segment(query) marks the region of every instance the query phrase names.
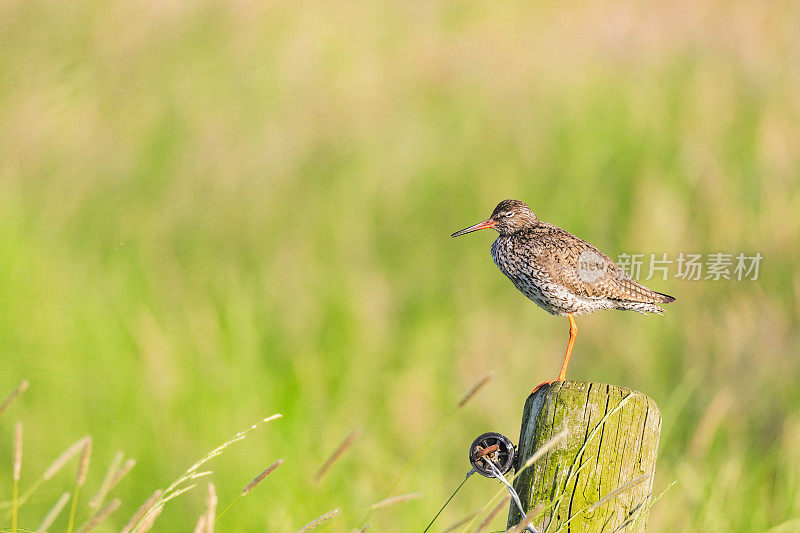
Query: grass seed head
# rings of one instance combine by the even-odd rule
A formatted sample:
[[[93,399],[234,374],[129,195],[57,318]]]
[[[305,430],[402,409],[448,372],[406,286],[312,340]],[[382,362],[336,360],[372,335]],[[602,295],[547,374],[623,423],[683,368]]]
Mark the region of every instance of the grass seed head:
[[[29,386],[28,380],[23,380],[20,384],[0,405],[0,416],[16,398],[26,391]]]
[[[65,492],[53,506],[45,517],[36,529],[39,532],[45,532],[50,528],[66,505],[71,497],[71,493]]]
[[[159,489],[154,492],[137,510],[136,512],[129,521],[122,529],[122,533],[129,533],[142,519],[145,515],[153,506],[163,493],[163,491]]]
[[[491,371],[486,375],[473,386],[461,399],[458,404],[458,408],[461,408],[467,404],[481,389],[493,379],[494,375],[494,371]]]
[[[376,503],[371,505],[369,509],[378,509],[405,502],[411,501],[419,498],[420,494],[418,493],[410,493],[408,494],[400,495],[387,498]]]
[[[456,522],[444,529],[442,533],[449,533],[455,531],[459,529],[464,525],[473,520],[478,514],[478,512],[473,512]]]
[[[78,486],[83,486],[86,480],[89,466],[92,448],[92,441],[91,437],[87,437],[81,452],[77,474],[76,481]]]
[[[355,430],[350,432],[347,436],[320,468],[314,476],[314,482],[318,484],[322,479],[332,467],[355,443],[362,433],[358,430]]]
[[[88,505],[93,509],[98,509],[110,490],[112,481],[115,475],[118,471],[123,458],[123,454],[121,451],[117,451],[111,461],[105,476],[97,492],[90,501]]]
[[[474,533],[480,533],[487,530],[491,523],[494,519],[500,512],[509,502],[511,497],[507,494],[492,510],[483,522],[479,526]]]
[[[304,533],[313,529],[328,521],[337,516],[341,513],[341,509],[337,508],[326,513],[320,516],[308,523],[300,529],[297,533]]]
[[[116,498],[99,511],[84,525],[78,529],[78,533],[85,533],[95,528],[119,508],[121,502],[120,498]]]
[[[136,529],[135,528],[136,533],[143,533],[150,530],[153,526],[155,521],[163,510],[164,504],[159,504],[144,518]]]
[[[247,494],[265,478],[281,465],[284,461],[283,459],[279,459],[269,466],[263,471],[255,478],[244,488],[242,492],[242,496]]]
[[[58,473],[70,459],[79,453],[85,446],[86,441],[91,438],[87,436],[80,439],[74,443],[55,459],[45,471],[42,477],[46,481],[50,479]]]

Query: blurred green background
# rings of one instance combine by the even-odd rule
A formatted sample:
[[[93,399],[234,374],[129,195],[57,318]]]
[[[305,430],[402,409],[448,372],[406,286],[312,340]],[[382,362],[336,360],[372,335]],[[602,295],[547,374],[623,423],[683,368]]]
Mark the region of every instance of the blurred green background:
[[[486,218],[498,201],[511,196],[528,202],[542,219],[566,228],[610,253],[760,253],[764,256],[758,281],[651,281],[646,284],[679,298],[664,318],[609,312],[582,318],[568,377],[633,387],[656,399],[664,419],[655,491],[677,481],[650,514],[651,531],[730,531],[793,530],[800,520],[800,365],[798,336],[800,236],[800,6],[795,2],[534,2],[55,2],[20,0],[0,3],[0,397],[27,377],[32,387],[0,419],[0,500],[10,499],[12,424],[25,424],[22,490],[69,444],[88,433],[95,441],[86,498],[96,489],[114,452],[120,448],[138,464],[114,492],[124,502],[104,530],[119,529],[154,489],[166,486],[208,450],[266,415],[284,413],[211,463],[222,506],[263,469],[280,456],[287,462],[229,511],[218,525],[223,531],[274,530],[289,507],[286,532],[335,507],[344,511],[327,530],[352,529],[390,486],[421,442],[439,426],[467,389],[492,369],[496,378],[439,433],[392,493],[421,492],[419,499],[373,513],[373,531],[420,531],[467,472],[466,449],[476,435],[492,429],[517,440],[524,399],[534,385],[557,374],[568,331],[567,319],[550,317],[514,290],[489,259],[489,231],[452,241],[449,233]],[[472,477],[436,523],[441,528],[482,507],[498,489],[497,483]],[[205,484],[166,506],[155,530],[190,531],[204,506]],[[33,527],[74,478],[65,471],[38,491],[21,512],[21,526]],[[351,429],[364,434],[317,488],[292,500]]]

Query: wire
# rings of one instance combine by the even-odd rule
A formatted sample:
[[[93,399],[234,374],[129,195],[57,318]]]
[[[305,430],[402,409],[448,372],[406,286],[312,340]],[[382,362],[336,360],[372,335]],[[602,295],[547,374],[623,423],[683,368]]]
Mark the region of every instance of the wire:
[[[513,500],[517,506],[523,519],[526,514],[522,507],[520,499],[516,491],[510,483],[506,479],[500,471],[491,460],[484,461],[489,467],[495,477],[503,483],[507,488]],[[532,533],[537,533],[536,529],[531,524],[527,524],[526,529]]]
[[[435,521],[458,492],[466,482],[472,474],[473,474],[477,471],[473,467],[466,475],[464,479],[448,499],[442,506],[430,522],[423,532],[423,533],[427,533]]]

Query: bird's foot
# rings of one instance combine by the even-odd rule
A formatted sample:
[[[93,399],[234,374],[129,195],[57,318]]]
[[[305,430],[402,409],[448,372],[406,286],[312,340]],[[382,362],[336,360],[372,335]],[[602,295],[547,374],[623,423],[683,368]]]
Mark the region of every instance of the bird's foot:
[[[530,394],[532,395],[534,394],[540,389],[551,384],[559,380],[549,380],[551,381],[546,381],[542,383],[541,383],[534,388]]]

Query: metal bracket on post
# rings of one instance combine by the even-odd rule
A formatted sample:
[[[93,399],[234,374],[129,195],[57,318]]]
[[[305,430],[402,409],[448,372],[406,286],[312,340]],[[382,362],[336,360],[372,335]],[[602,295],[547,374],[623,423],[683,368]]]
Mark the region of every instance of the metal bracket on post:
[[[520,513],[524,516],[524,511],[519,497],[516,491],[503,475],[513,468],[516,451],[514,446],[509,438],[499,433],[489,432],[481,435],[473,441],[469,451],[469,459],[475,471],[488,478],[496,478],[505,485],[509,492]],[[532,525],[528,525],[525,529],[531,533],[538,533]]]
[[[474,469],[483,476],[491,478],[495,477],[493,470],[488,466],[490,463],[494,464],[495,468],[503,474],[509,471],[512,467],[514,463],[515,453],[515,447],[509,438],[499,433],[489,432],[481,435],[474,440],[469,450],[469,460]]]

